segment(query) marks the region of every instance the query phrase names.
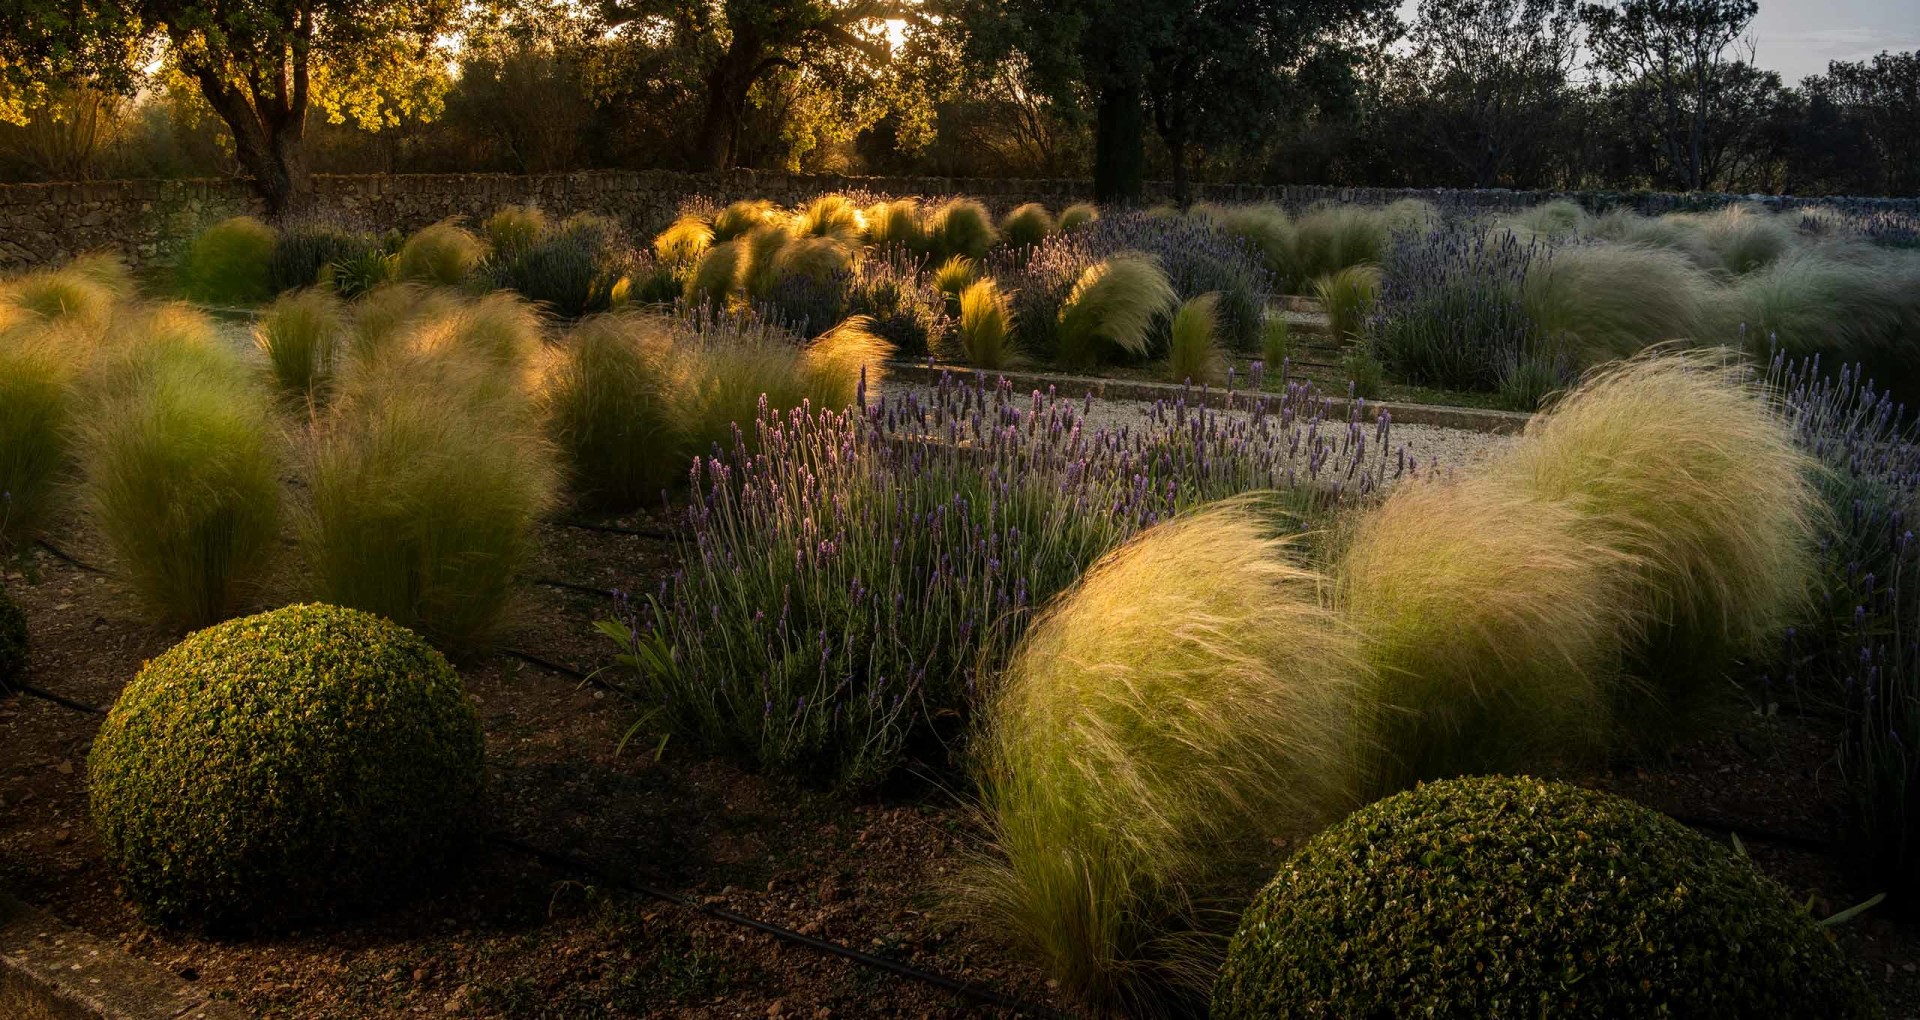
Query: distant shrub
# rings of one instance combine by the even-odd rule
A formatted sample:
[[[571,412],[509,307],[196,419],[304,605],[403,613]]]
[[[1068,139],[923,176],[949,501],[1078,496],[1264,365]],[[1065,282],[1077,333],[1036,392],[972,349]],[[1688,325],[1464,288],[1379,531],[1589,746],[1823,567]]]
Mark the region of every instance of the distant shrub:
[[[212,336],[212,326],[202,320],[179,327],[198,336],[156,337],[154,324],[145,328],[141,340],[154,346],[130,352],[86,412],[79,429],[80,503],[150,618],[168,625],[190,629],[228,618],[245,605],[276,549],[281,495],[280,466],[266,399],[236,355]]]
[[[483,739],[473,707],[452,667],[418,637],[376,616],[328,606],[301,604],[199,631],[145,665],[121,693],[94,742],[88,761],[88,786],[93,822],[123,888],[145,916],[158,923],[216,930],[280,927],[381,902],[447,862],[479,828],[484,780]]]
[[[313,221],[281,225],[273,247],[269,271],[269,290],[274,295],[331,281],[339,265],[366,258],[370,253],[384,253],[379,239],[367,234],[350,230],[332,223]]]
[[[1043,241],[1056,229],[1054,221],[1045,206],[1038,203],[1026,203],[1015,208],[1004,218],[1000,226],[1000,238],[1003,243],[1016,247],[1030,247]]]
[[[547,431],[565,466],[572,487],[585,503],[627,511],[659,499],[663,491],[683,480],[690,460],[679,403],[685,381],[677,364],[674,337],[669,320],[657,317],[618,314],[587,319],[570,332],[546,374],[542,391],[542,409]]]
[[[1286,539],[1273,537],[1273,524],[1243,504],[1212,507],[1149,529],[1096,564],[1030,628],[988,706],[979,778],[995,848],[963,886],[984,920],[1031,952],[1065,991],[1096,1009],[1155,1014],[1170,996],[1198,991],[1221,935],[1207,906],[1248,895],[1245,871],[1271,854],[1270,840],[1303,834],[1347,808],[1349,679],[1355,650],[1345,628],[1321,605],[1317,577],[1299,565]]]
[[[1213,385],[1224,381],[1225,365],[1215,337],[1218,295],[1209,293],[1187,300],[1175,311],[1170,330],[1171,337],[1168,350],[1168,373],[1173,382]]]
[[[1150,334],[1156,320],[1170,312],[1178,299],[1165,273],[1152,258],[1136,253],[1124,253],[1086,268],[1060,308],[1058,358],[1063,365],[1074,368],[1086,368],[1098,361],[1104,344],[1137,358],[1147,357]]]
[[[485,243],[450,219],[426,227],[407,238],[392,258],[392,280],[438,286],[457,286],[464,282],[486,255]]]
[[[9,691],[24,676],[29,660],[29,633],[25,614],[10,598],[4,586],[0,584],[0,694]]]
[[[431,353],[398,352],[344,376],[326,418],[315,424],[303,472],[309,498],[302,510],[300,542],[316,596],[328,603],[372,612],[417,631],[442,648],[465,654],[486,645],[502,625],[513,600],[517,575],[532,553],[533,524],[553,505],[557,484],[554,460],[531,411],[515,391],[500,384],[498,364],[458,348]]]
[[[959,344],[968,364],[990,370],[1009,368],[1019,359],[1018,351],[1012,341],[1012,315],[1008,302],[991,279],[974,282],[959,296]]]
[[[74,352],[40,329],[20,329],[0,333],[0,562],[23,553],[38,534],[60,498],[62,483],[70,464],[74,410],[73,383],[77,368]]]
[[[1211,1016],[1224,1020],[1335,1016],[1449,1016],[1533,1014],[1632,1019],[1672,1016],[1785,1016],[1878,1017],[1881,1010],[1823,931],[1779,886],[1743,857],[1660,814],[1617,797],[1529,779],[1476,778],[1434,783],[1367,807],[1306,843],[1246,912],[1214,991]]]
[[[539,242],[548,232],[550,225],[545,213],[536,206],[510,206],[500,208],[482,224],[482,233],[495,257],[505,257],[527,250]]]
[[[514,290],[560,317],[573,318],[610,309],[631,262],[620,228],[611,221],[592,217],[577,217],[565,221],[532,245],[491,257],[481,271],[497,287]]]
[[[251,305],[267,299],[273,294],[272,261],[278,235],[273,228],[250,216],[239,216],[218,222],[202,231],[190,243],[176,268],[181,294],[190,300],[206,304],[233,306]]]
[[[303,399],[323,389],[329,382],[346,335],[345,310],[337,297],[323,288],[309,288],[284,295],[263,311],[254,328],[254,342],[266,355],[274,381],[283,392]]]
[[[1616,550],[1629,564],[1621,598],[1637,611],[1642,625],[1625,639],[1630,670],[1648,680],[1620,698],[1630,733],[1656,742],[1719,689],[1718,679],[1733,659],[1766,650],[1810,598],[1818,505],[1807,458],[1750,377],[1721,350],[1643,357],[1605,369],[1530,423],[1523,439],[1486,467],[1536,499],[1578,507],[1582,536]]]

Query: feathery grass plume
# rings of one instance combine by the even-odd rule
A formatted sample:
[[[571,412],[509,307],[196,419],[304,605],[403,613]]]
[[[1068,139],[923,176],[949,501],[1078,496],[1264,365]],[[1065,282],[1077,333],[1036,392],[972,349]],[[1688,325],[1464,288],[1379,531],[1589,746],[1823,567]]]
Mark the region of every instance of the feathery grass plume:
[[[509,255],[529,249],[547,234],[549,227],[548,219],[543,211],[536,206],[509,205],[501,208],[483,222],[481,229],[487,243],[495,255]]]
[[[78,434],[79,502],[151,620],[180,628],[197,628],[226,619],[245,608],[276,549],[281,497],[280,462],[266,396],[230,348],[212,341],[195,347],[164,339],[134,355],[121,381],[88,406]]]
[[[313,287],[284,294],[265,309],[252,331],[255,344],[266,356],[273,380],[284,394],[305,399],[328,386],[346,333],[346,315],[341,301],[327,288]]]
[[[1168,354],[1169,377],[1175,382],[1208,385],[1216,385],[1224,380],[1225,362],[1216,339],[1218,293],[1210,292],[1190,299],[1181,304],[1173,316]]]
[[[684,297],[689,303],[724,309],[731,296],[741,289],[748,259],[745,240],[730,240],[713,244],[700,258],[687,278],[684,287]]]
[[[1009,212],[1000,225],[1001,241],[1015,247],[1027,247],[1038,244],[1055,231],[1055,222],[1046,207],[1039,203],[1025,203]]]
[[[971,283],[959,296],[959,342],[969,365],[988,370],[1011,368],[1019,359],[1019,353],[1012,339],[1012,313],[1009,303],[992,278]]]
[[[805,387],[809,376],[802,370],[802,347],[784,333],[720,330],[685,338],[677,357],[685,371],[681,395],[681,418],[688,451],[697,457],[732,447],[737,427],[752,444],[751,430],[764,405],[772,414],[798,407],[811,396]],[[816,403],[823,408],[832,406],[820,400]]]
[[[749,232],[742,240],[744,259],[740,274],[741,285],[748,298],[762,299],[781,277],[780,256],[783,250],[795,242],[795,238],[785,226],[764,226]]]
[[[452,287],[463,283],[487,254],[484,242],[449,218],[426,227],[407,238],[392,259],[392,278],[397,281]]]
[[[183,374],[190,365],[209,378],[227,381],[234,390],[244,389],[254,378],[249,366],[239,358],[208,316],[182,302],[131,306],[123,309],[106,330],[95,332],[59,327],[48,332],[79,359],[85,370],[76,383],[82,415],[93,415],[92,408],[130,399],[142,391],[151,375],[162,365]]]
[[[1352,636],[1321,603],[1321,578],[1298,565],[1292,548],[1252,504],[1242,500],[1212,506],[1150,529],[1099,562],[1030,629],[988,707],[979,773],[993,851],[964,878],[962,890],[983,920],[1029,950],[1068,993],[1097,1009],[1153,1014],[1178,995],[1204,990],[1239,905],[1271,861],[1271,839],[1305,834],[1348,808],[1354,764],[1350,736],[1356,651]]]
[[[1770,265],[1792,252],[1798,246],[1795,231],[1787,221],[1770,213],[1742,204],[1732,204],[1710,213],[1690,215],[1680,214],[1699,226],[1702,239],[1717,257],[1719,268],[1732,275],[1739,276]]]
[[[59,497],[61,480],[70,465],[73,392],[72,381],[77,365],[73,353],[37,323],[0,332],[0,561],[21,553],[38,534]]]
[[[864,384],[877,384],[885,378],[885,363],[892,354],[892,345],[873,332],[871,320],[865,316],[851,316],[810,341],[802,351],[799,367],[805,399],[820,407],[839,411],[855,403]]]
[[[446,312],[421,326],[414,339],[415,345],[424,352],[463,351],[484,359],[487,363],[512,373],[530,368],[544,346],[544,331],[537,311],[524,299],[510,292],[495,292],[477,298],[455,303]]]
[[[447,291],[416,284],[399,283],[379,287],[352,303],[348,335],[348,352],[353,358],[363,361],[375,359],[398,348],[417,325],[453,314],[461,300]]]
[[[1591,236],[1617,243],[1667,249],[1681,254],[1701,270],[1714,271],[1722,267],[1720,256],[1708,242],[1698,220],[1682,215],[1672,215],[1656,218],[1646,217],[1626,209],[1616,209],[1594,220],[1591,226]]]
[[[1386,249],[1389,236],[1388,217],[1386,211],[1348,205],[1334,205],[1308,212],[1294,222],[1293,260],[1287,282],[1292,287],[1305,286],[1315,279],[1351,266],[1379,262]]]
[[[1583,207],[1569,200],[1558,199],[1536,205],[1504,218],[1503,222],[1512,229],[1534,237],[1555,240],[1571,238],[1580,234],[1589,224],[1590,218]]]
[[[1168,278],[1157,262],[1139,253],[1123,252],[1085,269],[1060,309],[1057,360],[1071,368],[1086,368],[1098,361],[1102,341],[1138,359],[1148,354],[1149,333],[1155,321],[1169,312],[1178,299]]]
[[[1582,513],[1581,536],[1611,546],[1633,563],[1622,596],[1647,624],[1630,666],[1648,680],[1648,688],[1629,692],[1622,710],[1632,719],[1627,732],[1655,740],[1703,704],[1733,657],[1758,652],[1808,600],[1814,568],[1813,545],[1820,515],[1810,462],[1746,370],[1724,350],[1685,352],[1662,350],[1602,369],[1528,426],[1524,437],[1486,467],[1489,473],[1543,501],[1568,503]]]
[[[793,232],[802,237],[830,238],[846,247],[861,243],[864,227],[862,211],[850,198],[837,192],[816,197],[793,217]]]
[[[565,464],[572,489],[587,504],[615,510],[630,510],[659,499],[663,491],[684,480],[690,456],[684,440],[678,404],[682,387],[671,322],[659,317],[617,312],[585,320],[569,332],[543,378],[540,407],[547,434]]]
[[[758,228],[778,223],[784,216],[769,200],[741,200],[728,205],[711,217],[712,242],[716,244],[734,240]]]
[[[876,203],[865,211],[865,243],[872,246],[904,245],[912,249],[924,249],[926,242],[922,221],[922,211],[918,201],[911,198]]]
[[[715,241],[714,227],[702,217],[694,215],[681,216],[654,238],[653,250],[661,264],[676,272],[691,269]]]
[[[989,249],[998,239],[990,214],[982,204],[972,199],[956,198],[943,203],[929,216],[926,231],[931,253],[936,259],[944,260],[955,255],[963,255],[976,260],[983,259]]]
[[[1378,299],[1381,280],[1380,268],[1375,265],[1359,265],[1342,269],[1315,279],[1312,286],[1328,317],[1331,331],[1336,339],[1343,340],[1360,337],[1365,334],[1367,321]]]
[[[192,240],[175,269],[181,294],[189,300],[205,304],[233,306],[251,305],[271,297],[271,261],[277,237],[273,228],[250,216],[237,216],[219,222],[205,229]]]
[[[1277,379],[1293,353],[1292,328],[1290,320],[1282,313],[1270,313],[1264,321],[1261,336],[1260,352],[1268,373]]]
[[[76,256],[67,263],[66,269],[90,280],[104,289],[117,300],[125,301],[137,297],[138,285],[132,271],[119,255],[111,252],[95,251]]]
[[[979,280],[979,266],[976,261],[963,255],[955,255],[942,262],[934,272],[934,285],[939,292],[951,299],[959,299],[965,291]]]
[[[1100,215],[1097,207],[1090,203],[1076,203],[1068,206],[1060,212],[1056,222],[1057,229],[1062,232],[1078,230],[1097,221]]]
[[[1279,206],[1268,204],[1221,206],[1208,203],[1194,206],[1195,214],[1216,224],[1222,229],[1253,244],[1259,251],[1278,284],[1289,289],[1296,289],[1304,284],[1295,265],[1297,233],[1292,221]]]
[[[1913,403],[1920,400],[1920,363],[1915,360],[1913,340],[1920,337],[1920,254],[1898,252],[1847,258],[1817,249],[1798,252],[1738,280],[1724,318],[1733,318],[1744,327],[1752,353],[1763,357],[1774,343],[1794,358],[1819,355],[1833,363],[1861,363],[1881,385],[1892,389],[1898,398]],[[1728,322],[1722,327],[1731,334],[1736,323]]]
[[[408,353],[359,367],[343,376],[333,404],[312,430],[305,454],[306,504],[302,509],[298,540],[318,601],[374,612],[422,634],[442,648],[463,654],[484,647],[503,624],[512,605],[517,575],[533,553],[532,527],[555,503],[558,469],[531,410],[518,394],[497,388],[497,368],[470,352]]]
[[[823,285],[849,272],[852,266],[852,253],[846,245],[835,238],[824,236],[809,236],[783,240],[776,246],[770,236],[767,243],[769,254],[765,256],[764,272],[758,262],[750,269],[750,292],[756,297],[765,297],[781,282],[801,277]],[[756,260],[761,258],[760,249],[756,248],[753,255]],[[762,289],[752,292],[751,284],[756,284]]]
[[[1361,514],[1336,561],[1336,602],[1359,635],[1366,662],[1361,751],[1369,758],[1361,799],[1371,801],[1430,778],[1541,767],[1561,758],[1575,760],[1602,750],[1609,740],[1608,697],[1623,642],[1638,623],[1622,588],[1635,561],[1604,542],[1585,537],[1586,518],[1574,501],[1542,499],[1500,478],[1470,477],[1447,483],[1413,482],[1396,487],[1383,505]]]
[[[33,271],[0,282],[0,302],[22,313],[47,322],[67,322],[88,330],[103,329],[112,318],[117,305],[133,295],[130,281],[114,281],[102,262],[76,260],[58,269]]]
[[[1703,335],[1714,305],[1717,285],[1678,253],[1640,245],[1590,244],[1563,247],[1529,265],[1520,293],[1521,306],[1542,335],[1553,338],[1584,367],[1631,356],[1648,347],[1668,341],[1695,339]]]

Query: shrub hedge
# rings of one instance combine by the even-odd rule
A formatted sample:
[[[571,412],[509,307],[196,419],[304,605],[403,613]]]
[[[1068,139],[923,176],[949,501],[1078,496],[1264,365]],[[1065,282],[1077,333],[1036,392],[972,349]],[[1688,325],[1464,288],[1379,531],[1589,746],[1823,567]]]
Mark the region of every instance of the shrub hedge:
[[[217,930],[275,925],[337,913],[401,890],[398,882],[446,859],[478,822],[484,781],[482,731],[459,678],[441,655],[410,631],[368,613],[309,603],[248,617],[197,632],[147,664],[122,693],[94,742],[88,775],[94,825],[129,897],[154,922]]]
[[[1246,912],[1214,991],[1213,1020],[1380,1016],[1727,1017],[1877,1017],[1869,992],[1814,921],[1744,858],[1647,808],[1613,796],[1528,778],[1470,778],[1429,784],[1366,807],[1307,843]]]

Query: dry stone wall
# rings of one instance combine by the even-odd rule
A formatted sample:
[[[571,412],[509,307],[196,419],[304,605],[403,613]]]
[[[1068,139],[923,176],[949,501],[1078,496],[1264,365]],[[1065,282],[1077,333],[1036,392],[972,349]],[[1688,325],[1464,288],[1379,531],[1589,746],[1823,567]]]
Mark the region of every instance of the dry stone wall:
[[[321,175],[315,179],[319,212],[362,228],[412,230],[449,216],[479,220],[503,205],[534,203],[554,213],[593,212],[614,217],[643,237],[669,223],[684,200],[702,196],[720,202],[759,197],[790,205],[829,191],[859,189],[886,195],[974,195],[999,212],[1030,200],[1056,207],[1091,196],[1087,181],[908,177],[878,178],[735,171],[705,174],[664,171],[595,171],[552,175],[453,174],[445,175]],[[161,261],[200,226],[226,216],[261,209],[248,183],[240,179],[191,179],[0,185],[0,270],[55,263],[82,252],[110,249],[139,265]],[[1572,198],[1596,210],[1625,204],[1649,212],[1711,206],[1743,198],[1782,208],[1820,200],[1757,196],[1386,189],[1196,183],[1197,197],[1215,201],[1276,201],[1295,208],[1326,200],[1380,204],[1409,196],[1467,208],[1517,208],[1555,198]],[[1920,213],[1920,199],[1881,199],[1849,202]],[[1172,185],[1157,181],[1148,185],[1149,201],[1169,198]]]

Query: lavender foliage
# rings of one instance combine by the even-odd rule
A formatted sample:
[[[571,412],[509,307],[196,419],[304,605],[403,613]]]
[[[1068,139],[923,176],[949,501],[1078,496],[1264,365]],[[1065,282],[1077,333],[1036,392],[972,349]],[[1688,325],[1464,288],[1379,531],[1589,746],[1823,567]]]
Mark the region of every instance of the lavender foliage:
[[[1911,910],[1920,906],[1920,543],[1915,543],[1913,514],[1920,505],[1920,434],[1908,412],[1853,365],[1829,375],[1817,356],[1796,362],[1776,354],[1771,377],[1801,444],[1825,467],[1820,480],[1832,523],[1820,546],[1825,572],[1817,618],[1789,633],[1785,657],[1785,693],[1836,708],[1842,724],[1839,770],[1850,798],[1853,840],[1892,899]]]
[[[689,536],[673,579],[601,627],[619,642],[635,688],[674,732],[765,769],[828,776],[853,787],[879,782],[908,754],[939,761],[1038,607],[1130,535],[1206,500],[1262,489],[1307,518],[1413,467],[1389,452],[1391,420],[1365,425],[1362,403],[1335,419],[1317,392],[1298,385],[1231,415],[1178,401],[1157,405],[1140,424],[1115,430],[1091,428],[1078,402],[946,379],[928,392],[911,391],[840,410],[805,408],[761,416],[732,446],[694,466]]]
[[[1519,294],[1533,262],[1551,255],[1537,243],[1523,243],[1511,232],[1460,221],[1442,221],[1427,228],[1395,233],[1383,262],[1380,295],[1370,328],[1380,358],[1391,376],[1407,383],[1461,390],[1496,390],[1511,371],[1540,372],[1546,339],[1525,310]]]
[[[945,298],[934,286],[924,258],[899,245],[871,252],[861,261],[847,288],[847,313],[869,316],[874,333],[892,343],[901,356],[921,356],[938,349],[950,329]]]

